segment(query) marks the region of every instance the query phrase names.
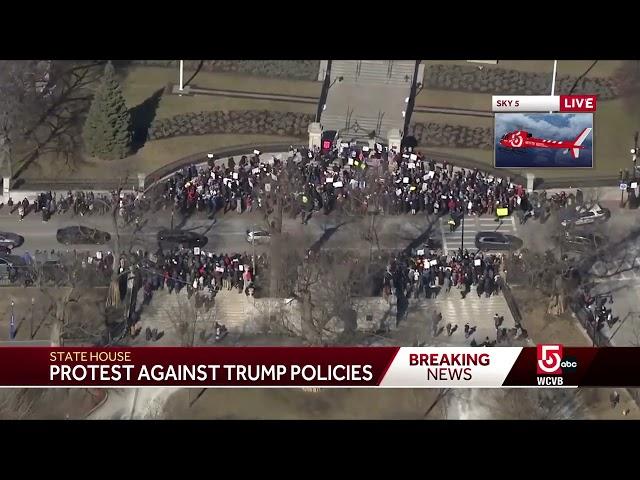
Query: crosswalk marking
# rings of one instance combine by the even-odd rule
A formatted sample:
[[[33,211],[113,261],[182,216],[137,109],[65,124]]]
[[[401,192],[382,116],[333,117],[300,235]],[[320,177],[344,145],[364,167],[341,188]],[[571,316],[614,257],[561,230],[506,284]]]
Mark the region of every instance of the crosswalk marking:
[[[501,233],[514,235],[517,233],[516,220],[512,216],[504,218],[500,222],[496,222],[494,216],[485,216],[481,217],[473,216],[465,216],[464,223],[464,238],[462,234],[462,225],[459,225],[454,232],[449,232],[448,216],[444,216],[440,220],[439,224],[441,232],[443,248],[446,254],[459,248],[461,244],[463,249],[476,250],[475,239],[476,234],[482,231],[496,231]]]

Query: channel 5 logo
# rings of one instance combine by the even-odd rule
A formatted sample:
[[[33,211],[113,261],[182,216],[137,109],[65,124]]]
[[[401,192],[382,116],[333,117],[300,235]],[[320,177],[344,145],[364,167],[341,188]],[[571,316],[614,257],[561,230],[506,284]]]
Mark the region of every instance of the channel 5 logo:
[[[573,358],[565,358],[563,352],[563,345],[559,344],[539,344],[537,347],[537,375],[563,375],[563,368],[565,372],[574,371],[577,367],[577,361]]]

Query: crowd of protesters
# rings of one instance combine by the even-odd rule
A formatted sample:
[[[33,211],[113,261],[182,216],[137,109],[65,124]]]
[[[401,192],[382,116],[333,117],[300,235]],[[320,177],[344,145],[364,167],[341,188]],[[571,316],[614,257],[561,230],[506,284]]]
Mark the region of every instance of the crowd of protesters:
[[[440,292],[449,293],[452,287],[459,289],[463,299],[474,287],[478,297],[488,297],[501,291],[503,284],[501,273],[502,256],[479,252],[471,253],[466,250],[459,249],[455,254],[444,255],[436,251],[422,251],[418,250],[416,255],[397,258],[390,262],[387,266],[383,282],[383,296],[394,295],[398,297],[413,297],[418,298],[423,294],[427,299],[436,297]]]
[[[80,191],[75,192],[69,191],[64,195],[51,191],[39,193],[31,203],[25,196],[22,201],[14,203],[13,199],[9,198],[7,204],[10,214],[17,212],[19,221],[23,220],[29,213],[40,214],[44,223],[54,215],[60,215],[69,214],[73,216],[103,215],[110,212],[117,207],[119,216],[127,223],[131,222],[140,211],[148,209],[150,205],[141,192],[126,192],[121,189],[109,193],[111,194]]]
[[[166,205],[171,205],[180,210],[203,211],[211,215],[220,210],[238,212],[251,211],[254,206],[271,205],[276,194],[281,194],[286,205],[295,214],[300,213],[304,224],[314,210],[323,210],[326,214],[335,209],[363,213],[372,208],[383,214],[414,214],[423,213],[440,215],[463,212],[470,215],[495,214],[497,208],[506,208],[510,213],[518,211],[528,212],[533,210],[523,186],[474,169],[458,169],[447,163],[439,164],[408,148],[401,153],[390,152],[379,143],[373,148],[343,143],[328,151],[292,150],[284,159],[275,157],[272,161],[262,161],[259,154],[243,156],[237,164],[230,158],[225,166],[211,162],[205,167],[188,166],[165,182],[162,194]]]
[[[145,301],[151,300],[153,290],[167,289],[169,293],[178,293],[185,287],[189,297],[196,291],[207,291],[213,293],[223,289],[230,290],[235,290],[248,296],[253,295],[255,290],[254,281],[254,264],[252,258],[245,253],[241,254],[217,254],[198,249],[189,249],[177,247],[170,250],[159,249],[155,254],[140,251],[132,261],[137,265],[141,278],[141,284],[145,294]],[[256,262],[256,270],[262,263],[262,257],[257,257]],[[120,268],[123,272],[126,267],[123,261]]]

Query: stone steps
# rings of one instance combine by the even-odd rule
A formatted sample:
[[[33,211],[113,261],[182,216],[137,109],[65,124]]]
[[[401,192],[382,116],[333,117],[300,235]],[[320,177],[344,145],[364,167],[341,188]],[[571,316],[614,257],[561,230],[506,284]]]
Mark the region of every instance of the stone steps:
[[[412,81],[415,65],[415,61],[362,60],[343,61],[345,60],[336,60],[332,62],[331,76],[332,81],[342,75],[344,82],[351,83],[400,85],[409,87]]]
[[[365,136],[374,129],[380,137],[386,138],[388,131],[395,128],[402,129],[404,123],[396,121],[388,121],[383,118],[379,129],[378,126],[378,117],[359,116],[355,113],[351,116],[350,125],[352,128],[348,131],[355,136],[356,136],[352,129],[356,122],[359,128],[357,133]],[[324,130],[343,130],[347,129],[346,120],[346,115],[327,114],[323,114],[321,118],[321,123]]]

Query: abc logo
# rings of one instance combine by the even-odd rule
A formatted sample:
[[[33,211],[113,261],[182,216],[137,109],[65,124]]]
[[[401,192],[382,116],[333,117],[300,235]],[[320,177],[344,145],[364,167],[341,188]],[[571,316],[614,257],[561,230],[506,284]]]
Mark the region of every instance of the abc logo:
[[[559,344],[539,344],[537,347],[537,375],[562,375],[562,370],[563,346]]]
[[[577,366],[577,362],[575,358],[568,357],[564,359],[563,360],[560,365],[564,372],[571,372],[576,370]]]

